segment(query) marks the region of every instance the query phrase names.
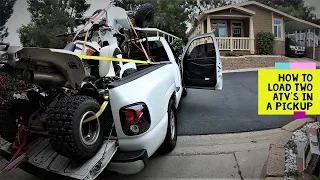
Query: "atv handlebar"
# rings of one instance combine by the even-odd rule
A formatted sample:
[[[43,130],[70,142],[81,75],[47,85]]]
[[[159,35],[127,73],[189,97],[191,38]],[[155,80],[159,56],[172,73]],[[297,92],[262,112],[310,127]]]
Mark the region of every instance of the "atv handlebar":
[[[93,24],[91,28],[90,27],[89,31],[95,31],[99,29],[100,27],[107,26],[106,24]],[[75,32],[71,33],[68,33],[56,35],[56,37],[67,37],[71,35],[75,35],[77,33]],[[85,31],[81,30],[84,31],[78,34],[85,33],[87,32]]]

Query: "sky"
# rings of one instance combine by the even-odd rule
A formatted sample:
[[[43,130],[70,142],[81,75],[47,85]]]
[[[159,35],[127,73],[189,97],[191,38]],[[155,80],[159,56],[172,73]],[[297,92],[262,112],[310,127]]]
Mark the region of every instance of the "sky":
[[[30,15],[27,9],[27,4],[26,0],[17,0],[16,5],[15,3],[14,11],[11,17],[8,21],[6,25],[10,34],[9,35],[4,41],[9,42],[11,45],[16,46],[21,46],[18,34],[16,31],[19,28],[24,24],[25,25],[29,23],[30,21]],[[95,10],[107,7],[110,2],[110,0],[88,0],[88,1],[91,5],[90,9],[86,12],[86,15],[91,15]],[[319,19],[320,17],[320,0],[305,0],[306,5],[311,6],[315,6],[317,9],[316,13]],[[233,0],[237,2],[243,1],[241,0]]]

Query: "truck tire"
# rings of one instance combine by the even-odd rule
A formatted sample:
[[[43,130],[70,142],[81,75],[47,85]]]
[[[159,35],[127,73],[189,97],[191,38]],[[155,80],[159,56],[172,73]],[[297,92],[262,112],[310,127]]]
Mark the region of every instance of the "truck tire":
[[[142,28],[146,28],[153,23],[154,15],[155,11],[153,5],[146,3],[147,4],[142,4],[137,11],[135,15],[135,23],[137,27]]]
[[[182,97],[186,97],[187,95],[187,88],[183,88],[182,95]]]
[[[1,103],[0,104],[0,136],[7,141],[11,143],[14,141],[18,128],[18,124],[20,123],[26,125],[29,117],[39,106],[37,103],[34,103],[28,100],[22,99],[15,99],[11,98]]]
[[[102,114],[99,118],[83,124],[83,120],[97,113],[100,109],[100,105],[94,98],[87,96],[66,96],[58,101],[56,105],[48,111],[48,119],[50,142],[54,150],[60,154],[66,157],[71,158],[78,161],[85,161],[94,156],[98,152],[102,145],[104,140],[104,136],[106,129],[105,120],[106,122],[105,113]]]
[[[168,110],[168,123],[166,136],[164,141],[160,147],[159,149],[159,153],[164,154],[166,154],[170,152],[176,147],[177,139],[177,118],[175,104],[173,100],[172,99],[169,101]]]

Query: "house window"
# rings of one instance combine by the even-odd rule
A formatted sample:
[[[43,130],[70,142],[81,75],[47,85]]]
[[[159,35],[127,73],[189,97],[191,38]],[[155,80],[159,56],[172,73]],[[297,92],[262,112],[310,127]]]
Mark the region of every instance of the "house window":
[[[279,39],[283,39],[282,34],[283,27],[283,23],[282,19],[274,19],[274,29],[273,31],[275,38]]]
[[[216,22],[218,23],[213,23],[212,28],[213,26],[214,35],[217,37],[227,37],[227,27],[225,22]]]

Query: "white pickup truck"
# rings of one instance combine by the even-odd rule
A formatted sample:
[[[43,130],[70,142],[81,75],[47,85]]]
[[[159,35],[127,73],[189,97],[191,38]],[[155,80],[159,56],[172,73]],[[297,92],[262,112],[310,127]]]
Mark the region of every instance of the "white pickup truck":
[[[18,99],[19,103],[11,103],[9,107],[6,101],[0,105],[0,135],[6,140],[10,142],[1,148],[1,155],[9,160],[13,155],[9,153],[18,128],[22,123],[26,126],[29,133],[40,134],[37,139],[30,143],[21,154],[8,165],[4,171],[11,169],[15,164],[24,160],[35,169],[43,169],[49,172],[78,179],[95,179],[105,167],[109,170],[124,174],[132,174],[141,171],[146,165],[149,157],[153,155],[157,150],[162,153],[168,153],[175,148],[177,141],[177,117],[176,113],[181,97],[186,94],[187,88],[214,90],[222,90],[223,81],[220,55],[215,37],[211,33],[193,37],[187,44],[180,60],[169,43],[162,37],[149,37],[140,41],[147,41],[147,50],[151,59],[158,64],[136,64],[136,71],[113,81],[102,81],[104,89],[98,87],[102,84],[84,81],[87,77],[80,57],[73,53],[78,46],[67,46],[64,50],[33,48],[24,48],[18,52],[19,63],[33,64],[36,70],[29,72],[24,71],[22,76],[26,81],[37,84],[55,86],[64,86],[61,93],[57,87],[54,95],[45,95],[53,92],[42,92],[31,90],[27,91],[27,100]],[[122,53],[123,58],[144,60],[144,53],[132,47],[128,53]],[[104,113],[94,120],[84,123],[85,119],[93,115],[98,114],[102,106],[106,106]],[[100,48],[100,57],[105,48],[110,53],[110,46]],[[76,158],[86,158],[85,162],[79,163]],[[106,94],[109,98],[107,107],[105,101]],[[46,103],[37,104],[37,98]],[[117,65],[113,64],[110,68],[117,69]],[[34,174],[31,167],[26,170]],[[97,61],[92,60],[92,68]],[[17,109],[21,110],[25,113],[17,113]],[[42,112],[35,117],[36,112]],[[26,118],[30,121],[23,122]],[[32,101],[32,107],[28,101]]]

